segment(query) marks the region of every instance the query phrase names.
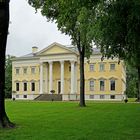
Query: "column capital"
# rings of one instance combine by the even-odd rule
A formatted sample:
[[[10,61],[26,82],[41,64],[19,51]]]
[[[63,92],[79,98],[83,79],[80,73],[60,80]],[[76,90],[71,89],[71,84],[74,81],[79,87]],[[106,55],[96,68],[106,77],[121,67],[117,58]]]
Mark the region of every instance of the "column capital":
[[[43,65],[43,62],[39,62],[40,65]]]
[[[53,61],[48,61],[49,64],[53,64]]]
[[[74,60],[70,60],[70,63],[73,64],[77,61]]]
[[[64,64],[64,60],[62,60],[61,59],[60,64]]]

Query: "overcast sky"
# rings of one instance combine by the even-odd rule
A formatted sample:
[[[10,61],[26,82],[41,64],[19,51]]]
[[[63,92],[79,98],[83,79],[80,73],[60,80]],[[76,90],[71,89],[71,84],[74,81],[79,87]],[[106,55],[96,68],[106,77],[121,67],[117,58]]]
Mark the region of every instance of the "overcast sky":
[[[39,13],[35,14],[35,10],[29,5],[28,6],[27,0],[11,0],[10,5],[10,19],[11,23],[9,27],[9,30],[10,34],[8,35],[7,50],[7,54],[13,55],[16,56],[21,56],[26,54],[31,53],[32,47],[33,46],[37,46],[39,49],[40,50],[44,48],[54,42],[56,42],[60,43],[64,45],[69,45],[71,44],[70,37],[63,34],[61,34],[60,30],[59,32],[55,23],[47,22],[46,18],[44,17]]]

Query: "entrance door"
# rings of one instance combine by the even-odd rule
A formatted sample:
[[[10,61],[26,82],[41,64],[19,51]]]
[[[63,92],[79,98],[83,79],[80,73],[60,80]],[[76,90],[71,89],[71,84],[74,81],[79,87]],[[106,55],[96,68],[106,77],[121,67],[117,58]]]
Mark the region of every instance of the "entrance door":
[[[58,81],[58,94],[62,93],[61,92],[61,81]]]

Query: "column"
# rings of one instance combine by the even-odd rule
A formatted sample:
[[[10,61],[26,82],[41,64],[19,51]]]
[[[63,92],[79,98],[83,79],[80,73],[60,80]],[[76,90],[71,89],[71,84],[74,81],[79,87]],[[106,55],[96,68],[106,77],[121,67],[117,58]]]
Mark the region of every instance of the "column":
[[[64,94],[64,61],[60,61],[61,65],[61,94]]]
[[[74,75],[75,79],[74,82],[75,80],[75,85],[74,83],[75,87],[74,85],[75,89],[74,90],[76,91],[74,91],[77,95],[77,63],[75,63],[75,77]]]
[[[48,92],[48,64],[46,64],[46,78],[45,82],[46,80],[45,84],[46,90],[45,90],[47,94]]]
[[[74,71],[74,63],[76,62],[72,61],[71,62],[71,94],[74,94],[74,85],[75,87],[74,82],[74,76],[75,78]]]
[[[52,76],[53,70],[52,72],[53,68],[53,62],[51,61],[50,60],[49,65],[49,93],[52,93],[50,91],[53,90],[53,74]]]
[[[44,93],[43,92],[43,63],[41,61],[40,66],[40,94]]]

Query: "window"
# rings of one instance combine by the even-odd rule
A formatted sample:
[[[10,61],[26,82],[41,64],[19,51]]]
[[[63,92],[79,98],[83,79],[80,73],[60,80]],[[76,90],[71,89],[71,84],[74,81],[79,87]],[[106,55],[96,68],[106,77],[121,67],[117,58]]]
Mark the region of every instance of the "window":
[[[27,68],[23,68],[23,73],[26,74],[27,74]]]
[[[100,80],[100,91],[104,91],[105,83],[105,81],[104,80]]]
[[[24,83],[24,91],[27,91],[27,83]]]
[[[94,64],[90,64],[90,71],[94,71]]]
[[[90,95],[90,99],[94,99],[94,95]]]
[[[19,83],[16,83],[16,91],[19,91]]]
[[[115,64],[110,64],[110,70],[115,70]]]
[[[23,98],[27,98],[27,95],[23,95]]]
[[[19,68],[16,68],[16,74],[19,74]]]
[[[89,83],[90,85],[90,91],[93,91],[94,89],[94,81],[92,80],[91,79]]]
[[[106,97],[104,95],[100,95],[100,99],[104,99]]]
[[[31,91],[35,91],[35,83],[33,83],[35,82],[31,83]]]
[[[31,73],[34,74],[35,74],[35,67],[32,67],[31,69]]]
[[[103,67],[105,67],[104,64],[100,64],[99,67],[100,65],[100,71],[104,71],[105,68]]]
[[[71,66],[69,66],[69,73],[71,70]]]
[[[110,99],[115,99],[115,95],[110,95]]]
[[[16,95],[16,98],[19,98],[19,95]]]
[[[111,80],[110,83],[110,90],[113,91],[115,90],[115,80]]]

